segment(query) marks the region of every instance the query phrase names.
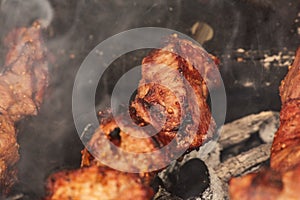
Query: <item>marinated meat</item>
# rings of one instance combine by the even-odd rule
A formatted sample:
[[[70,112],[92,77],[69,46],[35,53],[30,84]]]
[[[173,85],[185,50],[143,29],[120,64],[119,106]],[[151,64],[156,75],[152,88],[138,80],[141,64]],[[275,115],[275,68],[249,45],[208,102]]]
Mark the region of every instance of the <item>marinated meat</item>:
[[[280,122],[281,126],[275,135],[274,141],[272,146],[271,157],[271,167],[278,171],[284,172],[289,170],[300,164],[300,103],[300,89],[299,85],[300,81],[300,47],[298,50],[293,64],[290,68],[288,73],[282,82],[280,87],[280,91],[282,103],[282,108],[280,114]]]
[[[159,146],[157,142],[151,137],[147,137],[146,133],[140,130],[135,129],[126,123],[123,119],[124,117],[122,115],[113,117],[110,111],[101,112],[101,114],[104,118],[100,116],[100,126],[95,132],[92,138],[88,143],[87,147],[90,153],[98,159],[92,161],[92,163],[96,163],[99,165],[103,165],[96,160],[106,161],[104,164],[111,166],[115,166],[115,168],[124,170],[125,171],[133,171],[138,172],[142,174],[151,171],[151,166],[155,163],[165,163],[164,155],[158,154],[156,157],[155,155],[149,159],[145,159],[144,153],[150,153],[154,151],[159,150]],[[83,154],[83,165],[87,164],[91,157],[87,154]],[[145,136],[148,138],[138,138],[131,135],[134,132],[141,136]],[[112,149],[115,145],[119,151]],[[116,124],[118,123],[122,123],[124,124]],[[120,125],[123,127],[118,127]]]
[[[51,191],[47,198],[44,200],[86,200],[84,199],[93,200],[103,199],[116,200],[122,199],[131,200],[140,200],[151,199],[154,194],[153,190],[148,186],[142,183],[138,175],[134,174],[130,174],[113,170],[109,168],[101,166],[100,167],[93,165],[94,166],[80,168],[80,169],[69,171],[62,171],[57,173],[53,175],[49,178],[47,183],[48,191]]]
[[[15,182],[17,179],[17,173],[15,167],[15,165],[19,159],[18,148],[19,150],[19,145],[17,144],[16,137],[16,132],[15,130],[13,121],[7,116],[0,114],[0,189],[1,193],[7,193],[11,187]]]
[[[100,112],[100,125],[88,142],[87,148],[82,151],[82,158],[81,169],[56,173],[49,178],[47,190],[49,194],[47,200],[64,199],[149,199],[153,198],[153,192],[148,186],[155,172],[148,172],[153,170],[153,165],[160,164],[166,166],[173,151],[191,149],[197,148],[212,137],[215,126],[206,99],[208,95],[208,86],[217,85],[219,81],[214,73],[216,59],[208,54],[204,50],[188,41],[171,36],[163,49],[155,50],[143,60],[142,69],[142,79],[136,96],[130,105],[129,113],[122,111],[113,116],[110,110]],[[153,153],[169,143],[176,137],[175,147],[167,152],[160,154]],[[117,169],[125,171],[138,172],[138,176],[108,168],[104,165],[113,166]],[[153,135],[149,130],[159,134]],[[152,155],[146,159],[145,154]],[[127,113],[130,119],[131,123],[127,119]],[[122,185],[126,189],[120,189]]]
[[[198,46],[194,45],[190,41],[178,39],[175,35],[170,38],[166,46],[160,50],[155,50],[142,60],[142,79],[135,99],[132,103],[131,108],[136,118],[142,119],[144,123],[153,125],[158,131],[156,139],[166,146],[177,134],[176,140],[178,149],[194,149],[199,147],[206,141],[212,137],[215,127],[215,123],[211,115],[209,107],[207,103],[208,90],[207,85],[214,86],[218,85],[220,81],[215,73],[217,59],[211,56]]]
[[[235,178],[230,181],[230,195],[232,200],[239,199],[239,200],[246,199],[248,200],[253,199],[269,199],[271,200],[300,199],[299,187],[300,179],[300,105],[300,89],[299,85],[300,77],[300,47],[296,54],[295,60],[284,80],[282,82],[280,88],[280,92],[282,104],[280,115],[280,126],[275,135],[271,151],[271,165],[269,169],[266,169],[255,174],[249,174],[240,178]]]
[[[299,199],[300,165],[285,172],[281,173],[272,169],[272,168],[263,170],[258,173],[254,173],[248,174],[242,177],[232,179],[230,182],[230,196],[233,200],[237,199],[242,200],[297,200]]]
[[[14,123],[27,115],[36,115],[40,107],[45,89],[48,83],[48,74],[47,52],[42,40],[40,27],[38,23],[34,23],[30,28],[19,28],[14,30],[9,33],[4,42],[4,43],[9,49],[6,57],[4,66],[1,68],[0,81],[0,191],[6,194],[17,179],[15,165],[19,158],[18,149],[18,145],[16,139],[16,131],[14,127]]]

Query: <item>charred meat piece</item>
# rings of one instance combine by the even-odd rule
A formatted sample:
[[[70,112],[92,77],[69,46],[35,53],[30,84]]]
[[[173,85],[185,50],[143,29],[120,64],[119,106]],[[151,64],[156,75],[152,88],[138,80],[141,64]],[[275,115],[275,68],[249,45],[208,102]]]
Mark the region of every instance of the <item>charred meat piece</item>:
[[[5,44],[8,46],[9,50],[6,57],[5,64],[2,70],[2,74],[0,78],[0,83],[5,94],[6,99],[1,98],[5,105],[0,105],[1,108],[5,110],[7,114],[11,116],[14,120],[18,119],[24,115],[36,115],[43,97],[44,91],[48,84],[48,65],[46,57],[47,56],[47,52],[41,36],[41,32],[39,24],[35,23],[31,28],[21,28],[11,31],[5,40]],[[4,88],[8,88],[5,92]]]
[[[179,39],[175,36],[171,36],[165,48],[155,50],[143,59],[142,68],[142,79],[135,99],[132,103],[131,108],[137,117],[142,119],[145,123],[153,125],[159,132],[156,139],[166,145],[175,137],[178,132],[182,134],[177,139],[177,149],[186,148],[186,145],[190,143],[190,149],[194,149],[199,147],[208,139],[212,137],[215,127],[215,123],[211,115],[209,107],[206,101],[208,94],[207,85],[218,85],[219,81],[214,71],[217,67],[214,61],[218,62],[199,47],[186,40]]]
[[[274,141],[272,146],[271,157],[271,167],[276,170],[284,172],[300,164],[300,99],[300,48],[299,48],[295,57],[294,63],[290,68],[288,73],[285,78],[282,82],[280,87],[280,91],[282,103],[282,108],[280,114],[280,122],[281,126],[275,135]]]
[[[282,104],[280,115],[280,126],[275,135],[271,151],[271,165],[269,169],[266,169],[256,174],[249,174],[240,178],[235,178],[230,181],[230,195],[232,200],[239,199],[268,199],[273,200],[296,199],[300,199],[299,187],[300,179],[300,100],[300,89],[299,85],[300,81],[300,47],[296,54],[295,60],[284,80],[282,82],[280,88],[280,92]]]
[[[235,178],[230,181],[230,195],[233,200],[237,199],[244,200],[295,200],[299,199],[300,166],[299,166],[285,172],[281,173],[272,169],[265,169],[255,174],[254,173],[248,174],[242,177]]]
[[[112,115],[111,111],[100,111],[100,125],[88,142],[87,148],[82,151],[82,169],[66,172],[59,172],[51,176],[48,183],[49,196],[46,200],[65,199],[151,199],[153,195],[152,190],[147,187],[155,171],[149,173],[154,165],[159,163],[164,166],[170,163],[167,154],[177,150],[197,148],[213,135],[215,126],[206,99],[208,95],[207,85],[216,84],[220,81],[212,69],[216,67],[217,60],[208,55],[204,50],[188,41],[179,39],[175,36],[171,36],[165,47],[159,50],[155,50],[143,60],[142,71],[142,79],[136,96],[130,105],[129,113],[125,111],[118,112],[116,116]],[[176,140],[175,150],[159,154],[152,153],[166,145],[176,136],[179,131],[180,135]],[[113,170],[103,165],[113,166],[124,171],[138,172],[139,176]],[[146,160],[144,154],[151,155]],[[152,135],[153,130],[158,134]],[[179,56],[184,55],[186,60]]]
[[[106,163],[104,164],[128,171],[134,171],[138,172],[142,174],[151,170],[151,166],[155,163],[165,163],[164,155],[154,156],[149,159],[145,159],[142,153],[150,153],[156,150],[159,150],[159,146],[155,139],[147,136],[146,133],[140,130],[137,130],[126,123],[127,122],[122,119],[125,118],[121,115],[113,117],[109,110],[101,113],[100,120],[100,127],[96,131],[89,142],[87,146],[92,155],[97,158],[90,163],[96,163],[99,165],[103,165],[96,160],[106,161]],[[83,154],[83,161],[82,165],[87,165],[91,159],[91,155],[90,157],[85,150],[85,154]],[[141,136],[145,136],[148,138],[138,138],[130,134],[135,133]],[[114,151],[113,148],[115,146],[121,151]]]
[[[38,23],[34,23],[30,28],[19,28],[14,30],[9,33],[4,42],[4,43],[9,49],[6,57],[4,66],[1,68],[0,81],[0,192],[7,193],[16,180],[16,174],[15,165],[19,158],[18,149],[18,145],[16,139],[16,131],[14,127],[14,123],[27,115],[36,115],[42,101],[43,95],[48,83],[48,65],[46,57],[47,50],[45,49],[41,35],[40,27]]]
[[[18,148],[19,150],[19,145],[17,144],[16,137],[16,132],[15,130],[13,121],[7,116],[0,114],[0,187],[1,193],[7,193],[11,187],[15,182],[17,179],[17,173],[15,167],[15,165],[19,159]]]
[[[154,194],[153,190],[148,186],[143,184],[140,179],[138,175],[121,172],[105,167],[100,167],[93,165],[92,166],[79,169],[71,171],[62,171],[53,175],[49,178],[47,183],[48,191],[51,191],[47,198],[44,200],[68,200],[72,199],[76,200],[85,199],[93,200],[104,199],[117,200],[121,199],[132,200],[140,200],[151,199]]]

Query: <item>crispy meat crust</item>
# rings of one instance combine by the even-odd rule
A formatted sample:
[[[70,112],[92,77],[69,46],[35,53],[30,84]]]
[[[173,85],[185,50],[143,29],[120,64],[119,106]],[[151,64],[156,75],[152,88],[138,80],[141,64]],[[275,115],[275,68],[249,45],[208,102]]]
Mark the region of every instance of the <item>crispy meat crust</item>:
[[[5,39],[4,43],[8,48],[9,50],[6,57],[4,66],[1,68],[0,81],[0,192],[7,193],[16,180],[16,174],[15,165],[19,158],[18,149],[18,145],[16,141],[16,132],[14,127],[14,123],[27,115],[36,115],[42,100],[42,98],[48,83],[48,65],[46,61],[46,54],[47,50],[44,47],[39,24],[34,23],[32,27],[26,28],[21,28],[11,31]]]
[[[106,167],[93,165],[89,167],[84,167],[76,170],[70,171],[62,171],[57,173],[53,175],[49,178],[47,183],[48,191],[52,191],[45,200],[81,200],[85,199],[94,200],[102,199],[117,200],[121,199],[132,200],[140,200],[151,199],[154,193],[152,189],[148,186],[143,184],[140,179],[138,175],[125,173],[110,169]]]
[[[265,169],[256,174],[249,174],[243,177],[235,178],[230,181],[230,191],[231,199],[235,200],[295,200],[299,200],[300,167],[299,166],[282,173],[277,172],[272,169]]]
[[[142,77],[136,98],[132,103],[131,108],[136,118],[143,119],[144,123],[153,125],[159,132],[156,139],[166,146],[175,136],[179,132],[181,133],[177,140],[177,149],[186,149],[187,141],[192,141],[189,148],[191,150],[199,147],[206,141],[212,137],[215,127],[215,123],[211,115],[209,107],[206,101],[208,93],[207,84],[217,86],[220,81],[214,72],[217,60],[209,55],[204,50],[188,41],[179,39],[172,35],[165,47],[159,50],[155,50],[149,55],[143,59],[142,72]]]
[[[60,172],[53,175],[48,184],[48,190],[50,195],[46,200],[63,199],[105,199],[151,199],[153,194],[147,186],[155,173],[147,173],[154,163],[166,163],[165,155],[159,154],[149,159],[144,159],[141,153],[150,153],[169,143],[175,136],[181,125],[183,134],[177,139],[175,147],[179,149],[187,149],[192,142],[190,149],[197,148],[213,135],[215,124],[206,101],[208,93],[207,84],[217,84],[220,80],[208,69],[216,66],[212,60],[218,62],[216,58],[211,59],[205,51],[189,42],[172,36],[163,49],[153,51],[150,55],[143,59],[142,70],[142,79],[135,99],[131,102],[130,111],[131,118],[136,122],[137,129],[131,124],[125,121],[124,112],[120,112],[117,116],[113,117],[110,111],[100,112],[100,125],[88,143],[87,148],[82,151],[82,169],[68,172]],[[162,113],[166,115],[166,122],[156,136],[144,138],[138,138],[132,135],[149,136],[148,132],[141,130],[146,125],[157,130],[163,120]],[[105,164],[120,169],[140,172],[139,177],[126,173],[116,171],[103,166]],[[125,152],[137,153],[123,155],[113,149],[114,145]],[[183,54],[187,59],[186,61],[177,54]],[[126,190],[120,189],[121,185],[128,186]],[[106,161],[103,165],[97,159]],[[132,160],[139,165],[133,165]],[[195,111],[199,109],[199,114]]]
[[[142,174],[150,170],[152,164],[158,162],[162,163],[165,162],[163,155],[159,156],[155,156],[151,159],[145,160],[141,153],[145,153],[152,152],[159,149],[159,145],[154,139],[150,137],[146,138],[137,138],[129,134],[138,131],[127,125],[122,120],[123,116],[122,115],[114,117],[111,115],[110,111],[106,111],[105,114],[102,111],[101,115],[106,115],[103,119],[100,115],[100,127],[96,131],[87,146],[89,150],[97,159],[102,160],[106,160],[106,164],[115,166],[119,169],[123,169],[129,171],[136,171]],[[113,146],[117,146],[119,150],[136,154],[121,154],[121,152],[115,152],[112,148]],[[89,162],[86,161],[91,159],[88,155],[84,154],[83,157],[83,161],[82,165]],[[121,129],[116,122],[123,123],[122,128]],[[139,131],[138,134],[146,134],[145,132]],[[98,163],[98,165],[103,165],[95,160],[92,161]],[[138,165],[132,163],[134,160]],[[126,129],[126,132],[122,129],[123,128]]]
[[[282,104],[280,115],[280,126],[275,135],[271,151],[271,168],[263,170],[256,174],[249,174],[240,178],[235,178],[230,181],[230,195],[232,200],[254,199],[258,200],[262,199],[279,200],[291,199],[293,200],[300,199],[299,187],[300,179],[300,100],[300,89],[299,85],[300,77],[300,47],[296,54],[295,60],[284,80],[282,82],[280,88],[280,92]]]
[[[282,108],[280,114],[280,121],[281,125],[279,129],[275,135],[274,141],[272,146],[271,157],[271,167],[278,171],[284,172],[297,166],[300,162],[300,83],[300,47],[296,54],[294,62],[285,78],[282,82],[280,87],[280,91],[282,103]]]

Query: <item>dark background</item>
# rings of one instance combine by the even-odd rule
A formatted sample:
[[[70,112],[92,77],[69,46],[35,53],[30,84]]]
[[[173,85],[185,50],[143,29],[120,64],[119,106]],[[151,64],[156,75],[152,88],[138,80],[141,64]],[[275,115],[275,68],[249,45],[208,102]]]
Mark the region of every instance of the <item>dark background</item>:
[[[255,113],[265,110],[280,110],[278,87],[280,82],[287,70],[287,66],[278,66],[272,62],[270,67],[264,67],[260,60],[264,58],[264,54],[276,55],[280,52],[287,55],[296,50],[299,44],[300,10],[300,4],[298,0],[188,0],[160,0],[151,1],[117,0],[63,0],[50,0],[50,4],[54,12],[54,17],[48,28],[44,32],[47,45],[57,60],[51,69],[51,82],[48,93],[40,113],[37,117],[30,117],[18,123],[21,159],[19,166],[20,183],[15,189],[14,193],[23,193],[31,199],[37,199],[43,195],[44,182],[47,176],[56,170],[78,167],[80,162],[80,151],[83,147],[75,129],[72,116],[72,90],[74,79],[82,61],[95,46],[105,39],[122,31],[137,27],[150,26],[170,28],[193,37],[190,30],[193,24],[198,21],[207,23],[214,29],[214,38],[203,45],[206,50],[220,58],[221,62],[220,70],[225,84],[227,95],[227,110],[226,121],[228,122],[251,113]],[[105,76],[100,82],[96,100],[100,109],[107,104],[107,96],[111,91],[116,80],[126,71],[140,62],[146,52],[140,51],[122,57],[112,64]],[[40,13],[29,11],[16,0],[12,0],[16,4],[11,8],[1,9],[0,21],[1,25],[1,38],[13,27],[27,25],[34,21]],[[250,54],[238,54],[236,50],[241,48]],[[42,0],[34,9],[40,9],[46,1]],[[238,56],[248,58],[241,62],[236,61]],[[1,48],[2,59],[5,54],[5,49]],[[34,5],[39,0],[28,0]],[[7,1],[1,0],[2,8]]]

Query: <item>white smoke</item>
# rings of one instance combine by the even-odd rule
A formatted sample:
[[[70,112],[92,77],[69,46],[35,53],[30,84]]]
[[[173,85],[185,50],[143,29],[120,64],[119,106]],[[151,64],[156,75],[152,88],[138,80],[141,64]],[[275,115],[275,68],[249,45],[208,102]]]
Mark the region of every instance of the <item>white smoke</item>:
[[[17,25],[20,23],[30,24],[34,21],[39,21],[41,25],[45,28],[48,27],[51,22],[53,18],[53,10],[51,4],[46,0],[2,0],[1,5],[1,11],[4,15],[6,20],[5,21],[6,23],[11,24]]]

